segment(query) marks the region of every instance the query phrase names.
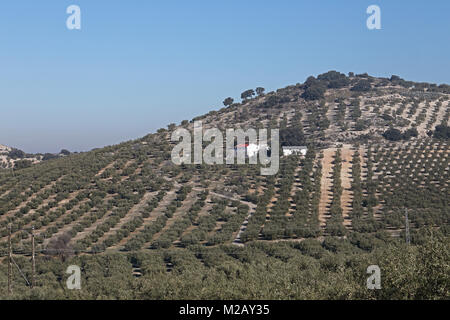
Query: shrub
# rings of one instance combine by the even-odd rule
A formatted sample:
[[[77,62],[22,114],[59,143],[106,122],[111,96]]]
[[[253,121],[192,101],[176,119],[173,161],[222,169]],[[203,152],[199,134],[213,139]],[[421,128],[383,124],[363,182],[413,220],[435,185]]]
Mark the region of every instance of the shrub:
[[[393,141],[398,141],[402,140],[403,136],[400,130],[393,128],[387,130],[383,133],[383,137],[388,140]]]
[[[324,98],[324,94],[326,90],[325,88],[319,85],[313,85],[313,86],[306,88],[302,96],[305,100],[317,100],[322,99]]]
[[[13,149],[9,152],[8,156],[13,159],[21,159],[25,157],[25,153],[21,150],[17,149]]]
[[[439,139],[449,139],[450,137],[450,127],[445,125],[439,125],[435,127],[435,130],[433,134],[433,137]]]
[[[367,80],[360,80],[359,82],[354,85],[351,89],[351,91],[364,92],[366,92],[370,90],[371,89],[371,85],[369,81]]]
[[[32,163],[30,160],[19,160],[15,162],[14,167],[14,168],[18,170],[26,168],[31,167]]]

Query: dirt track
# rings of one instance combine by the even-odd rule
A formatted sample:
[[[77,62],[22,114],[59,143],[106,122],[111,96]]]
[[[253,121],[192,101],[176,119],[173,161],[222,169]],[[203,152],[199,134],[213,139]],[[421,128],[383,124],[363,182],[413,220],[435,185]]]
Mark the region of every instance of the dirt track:
[[[341,179],[343,190],[341,198],[341,204],[343,215],[344,220],[344,224],[348,229],[351,225],[351,221],[349,215],[351,211],[353,198],[353,191],[351,190],[352,176],[352,159],[354,152],[350,147],[345,144],[341,150],[342,156]]]
[[[319,219],[320,225],[323,229],[326,224],[326,220],[329,213],[329,207],[331,203],[332,199],[331,187],[332,185],[333,156],[334,156],[337,149],[335,148],[324,149],[324,156],[322,160],[322,166],[321,189],[321,193],[319,205]]]
[[[321,228],[325,228],[326,222],[329,216],[329,209],[332,199],[332,194],[331,189],[333,182],[332,176],[334,156],[338,148],[329,148],[324,150],[324,156],[322,160],[321,194],[319,205],[319,220]],[[353,197],[353,193],[351,190],[352,175],[351,170],[351,163],[354,152],[349,145],[344,145],[341,149],[342,159],[341,180],[343,191],[341,198],[341,205],[343,212],[344,224],[347,228],[351,228],[351,221],[348,214],[351,212],[351,208]]]

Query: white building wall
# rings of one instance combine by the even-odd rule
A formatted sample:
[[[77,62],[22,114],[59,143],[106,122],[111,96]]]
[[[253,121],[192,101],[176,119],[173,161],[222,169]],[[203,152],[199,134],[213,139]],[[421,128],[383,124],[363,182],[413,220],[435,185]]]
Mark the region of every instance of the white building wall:
[[[305,156],[307,152],[307,150],[306,148],[302,149],[297,149],[283,148],[283,155],[285,156],[289,156],[293,154],[300,154]]]

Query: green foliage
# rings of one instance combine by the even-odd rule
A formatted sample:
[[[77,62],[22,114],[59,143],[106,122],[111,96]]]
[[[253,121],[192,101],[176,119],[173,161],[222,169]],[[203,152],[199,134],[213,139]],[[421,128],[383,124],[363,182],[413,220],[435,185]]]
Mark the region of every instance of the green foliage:
[[[264,94],[265,88],[261,87],[257,87],[255,90],[257,95],[260,96]]]
[[[308,145],[307,156],[282,157],[278,174],[274,176],[260,176],[260,165],[174,165],[170,160],[171,153],[170,130],[177,128],[174,124],[140,139],[83,153],[75,153],[35,165],[26,170],[0,170],[0,255],[7,255],[8,224],[12,230],[12,241],[18,262],[28,278],[30,271],[28,258],[31,227],[35,226],[36,242],[39,248],[38,263],[38,287],[30,291],[15,273],[13,298],[60,299],[328,299],[444,299],[448,297],[448,278],[438,270],[448,272],[448,212],[448,122],[450,115],[446,96],[438,94],[447,87],[408,82],[393,76],[390,80],[370,77],[366,74],[348,77],[336,71],[331,71],[299,84],[265,94],[263,88],[256,88],[258,98],[240,105],[225,99],[227,107],[198,117],[208,124],[223,129],[231,125],[243,128],[280,128],[282,145]],[[323,148],[328,148],[338,142],[352,143],[354,150],[364,149],[363,154],[354,153],[351,169],[351,205],[344,225],[342,208],[350,202],[341,202],[343,192],[341,154],[337,152],[333,164],[330,207],[324,228],[318,222],[322,175]],[[68,263],[81,265],[83,270],[82,290],[74,293],[64,289],[65,269]],[[368,291],[365,286],[367,265],[380,263],[384,290],[378,292]],[[388,126],[402,128],[396,133],[402,143],[390,143],[379,139],[378,134]],[[404,247],[405,208],[408,208],[412,245]],[[436,122],[435,139],[419,137],[417,128],[427,129],[431,138]],[[370,92],[350,90],[365,82],[370,84]],[[0,264],[0,282],[6,283],[6,264]],[[423,230],[428,226],[438,233],[432,240]],[[241,246],[231,245],[241,230]],[[243,100],[248,100],[256,94],[249,89]],[[190,121],[184,120],[181,125],[191,130]],[[367,145],[354,145],[358,138]],[[6,297],[6,292],[0,288],[0,298]],[[364,136],[357,130],[368,130]],[[394,276],[382,276],[387,271]]]
[[[32,162],[29,160],[19,160],[14,163],[14,169],[17,170],[18,170],[30,167],[32,166]]]
[[[347,78],[345,74],[337,72],[338,71],[329,71],[329,72],[319,75],[318,75],[317,79],[323,82],[327,82],[327,87],[330,88],[337,89],[342,88],[348,86],[350,82],[348,78]]]
[[[448,299],[450,293],[449,238],[434,232],[426,234],[422,244],[408,247],[398,242],[387,243],[367,236],[367,241],[377,243],[377,247],[366,252],[353,245],[348,240],[331,237],[322,242],[314,240],[286,243],[254,243],[242,248],[231,246],[188,250],[184,249],[140,251],[127,254],[111,253],[68,257],[64,262],[57,258],[37,258],[37,286],[31,291],[20,276],[13,276],[13,296],[7,296],[5,285],[0,290],[0,298],[25,299],[139,299],[329,299]],[[82,271],[81,290],[67,290],[65,285],[68,275],[64,272],[69,265],[79,265]],[[379,265],[381,272],[381,290],[367,290],[367,267],[373,264]],[[31,266],[27,258],[16,257],[15,260],[26,276],[30,276]],[[7,264],[0,264],[0,282],[6,283]],[[133,270],[140,270],[140,277],[133,277]]]
[[[371,84],[369,80],[360,80],[350,89],[351,91],[362,92],[367,92],[371,90]]]
[[[450,139],[450,127],[445,125],[437,125],[433,134],[433,137],[439,139]]]
[[[24,152],[21,150],[13,148],[8,154],[8,156],[12,159],[21,159],[25,157],[25,152]]]
[[[423,244],[416,247],[408,247],[404,245],[395,246],[391,246],[384,250],[377,253],[379,264],[382,271],[382,289],[374,293],[374,297],[378,299],[392,299],[425,300],[448,299],[450,296],[450,267],[448,263],[450,260],[450,245],[449,238],[428,230]]]
[[[51,160],[53,159],[57,159],[59,156],[56,154],[49,153],[45,153],[42,158],[43,161]]]
[[[71,152],[70,151],[66,149],[62,149],[60,152],[60,154],[67,156],[71,154]]]
[[[227,98],[223,101],[224,106],[229,106],[233,104],[234,100],[233,98],[229,97]]]
[[[390,128],[383,133],[383,137],[388,140],[393,141],[408,140],[412,137],[416,137],[418,136],[418,132],[416,128],[411,128],[402,133],[400,130],[394,128]]]
[[[303,94],[302,93],[302,98],[309,101],[314,100],[324,99],[324,94],[326,90],[323,86],[319,85],[313,85],[311,86],[306,88]]]
[[[279,130],[280,138],[280,145],[283,146],[298,146],[305,145],[306,141],[304,136],[303,131],[300,127],[287,127],[289,128],[284,128]]]
[[[383,133],[383,137],[388,140],[395,141],[400,141],[403,137],[403,136],[400,130],[393,128],[387,130]]]
[[[241,99],[246,100],[253,97],[255,95],[255,91],[252,89],[251,89],[244,91],[241,95]]]

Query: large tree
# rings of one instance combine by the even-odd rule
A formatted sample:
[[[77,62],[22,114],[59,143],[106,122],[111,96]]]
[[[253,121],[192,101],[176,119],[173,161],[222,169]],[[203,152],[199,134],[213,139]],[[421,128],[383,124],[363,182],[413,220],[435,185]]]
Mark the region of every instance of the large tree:
[[[449,139],[450,137],[450,127],[445,125],[439,125],[435,127],[434,138],[441,139]]]
[[[305,89],[304,93],[302,94],[302,98],[304,98],[306,100],[317,100],[322,99],[324,98],[324,94],[326,90],[325,88],[319,85],[314,85]]]
[[[265,88],[261,87],[257,87],[256,89],[256,93],[259,97],[260,96],[263,94],[264,94],[265,90]]]
[[[13,159],[21,159],[25,157],[25,152],[24,152],[21,150],[13,148],[9,153],[8,156]]]
[[[366,92],[370,90],[371,89],[371,85],[369,81],[364,79],[365,80],[361,80],[357,83],[351,88],[351,91],[364,92]]]
[[[297,126],[295,127],[290,127],[281,129],[279,133],[280,133],[280,142],[282,146],[300,146],[305,144],[305,139],[302,128]]]
[[[383,133],[383,137],[388,140],[394,141],[398,141],[402,140],[403,136],[400,130],[394,128],[390,128]]]
[[[251,89],[244,91],[241,95],[241,99],[246,100],[254,96],[255,95],[255,91],[252,89]]]
[[[233,98],[229,97],[227,98],[223,101],[224,106],[229,106],[233,104],[234,100]]]
[[[31,166],[32,164],[33,163],[29,160],[19,160],[14,163],[14,169],[18,169],[16,170],[27,168]]]

